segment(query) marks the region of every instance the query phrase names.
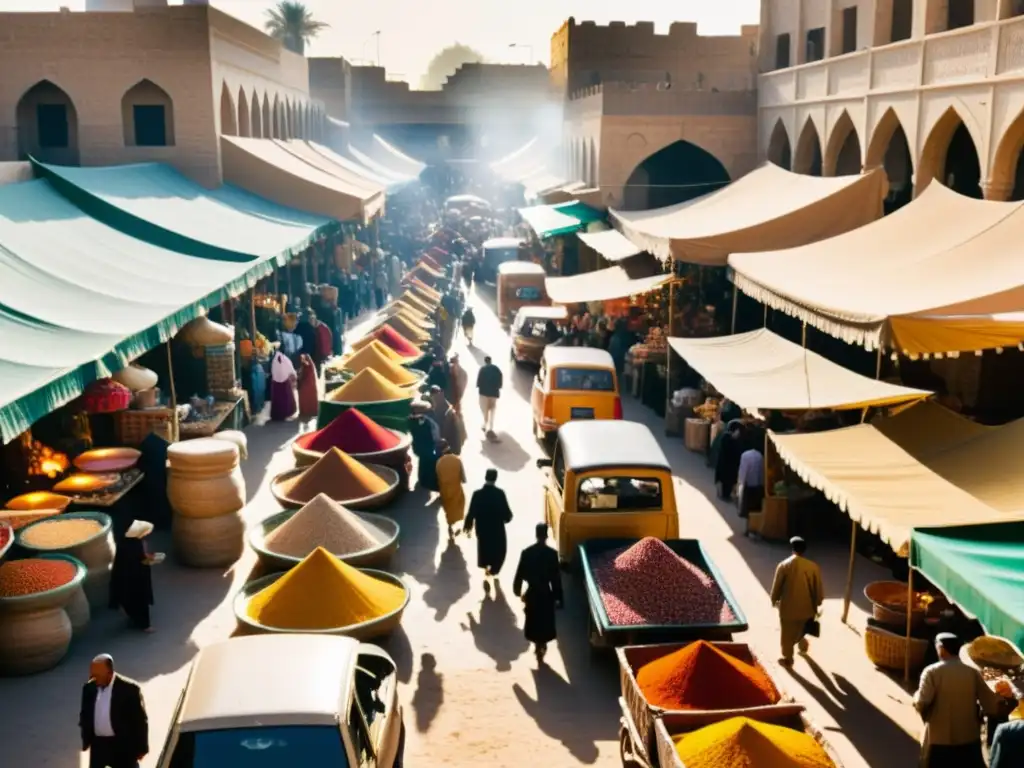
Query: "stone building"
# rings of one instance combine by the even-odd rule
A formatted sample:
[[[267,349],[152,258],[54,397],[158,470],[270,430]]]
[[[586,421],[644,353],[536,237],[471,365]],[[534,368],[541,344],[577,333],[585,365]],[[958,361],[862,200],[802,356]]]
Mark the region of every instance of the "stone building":
[[[884,166],[890,181],[889,210],[904,204],[936,178],[963,194],[997,200],[1024,198],[1019,158],[1024,141],[1024,5],[1020,0],[849,0],[827,3],[816,0],[763,0],[761,21],[758,154],[799,172],[831,175]]]
[[[0,57],[0,163],[31,156],[61,164],[104,165],[151,161],[166,162],[207,186],[221,183],[220,134],[265,137],[315,137],[323,133],[324,107],[310,98],[308,62],[265,34],[201,2],[169,7],[163,0],[103,0],[93,12],[1,13],[0,24],[4,37]]]
[[[757,27],[744,27],[738,36],[703,37],[692,23],[674,23],[667,34],[656,34],[652,23],[598,25],[569,19],[551,38],[551,75],[554,85],[566,98],[563,138],[563,176],[600,188],[604,204],[632,209],[664,206],[704,194],[755,168],[757,160]]]

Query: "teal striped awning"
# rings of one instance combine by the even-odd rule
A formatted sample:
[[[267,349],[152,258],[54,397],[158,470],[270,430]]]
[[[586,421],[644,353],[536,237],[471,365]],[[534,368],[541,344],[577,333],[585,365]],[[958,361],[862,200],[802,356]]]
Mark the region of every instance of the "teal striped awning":
[[[578,201],[570,201],[565,203],[533,206],[519,209],[520,215],[541,240],[562,235],[575,233],[585,229],[589,224],[604,220],[604,212]]]

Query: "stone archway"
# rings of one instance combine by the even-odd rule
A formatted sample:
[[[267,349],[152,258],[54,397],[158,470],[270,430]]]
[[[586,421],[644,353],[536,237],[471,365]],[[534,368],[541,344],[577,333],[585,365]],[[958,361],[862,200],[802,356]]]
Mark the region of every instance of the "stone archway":
[[[795,151],[792,170],[797,173],[815,176],[821,176],[823,163],[821,143],[817,129],[812,120],[808,118],[800,134]]]
[[[884,205],[886,214],[894,212],[913,199],[914,163],[907,136],[895,111],[889,107],[879,121],[868,143],[865,162],[865,168],[869,170],[883,166],[887,176],[889,191]]]
[[[861,143],[854,124],[847,111],[843,110],[833,129],[828,141],[823,164],[823,175],[828,176],[837,176],[856,175],[862,172],[862,162]]]
[[[937,179],[947,187],[968,197],[982,198],[980,156],[969,129],[955,108],[950,106],[935,124],[924,144],[919,160],[916,181],[916,194],[920,194],[932,180]]]
[[[238,114],[238,120],[237,118],[239,136],[244,137],[252,137],[251,120],[251,115],[246,95],[243,88],[239,88],[237,104]]]
[[[766,154],[766,160],[786,170],[792,170],[792,147],[789,135],[781,118],[776,121],[773,128]]]
[[[996,150],[986,187],[986,199],[1019,201],[1024,199],[1024,162],[1021,162],[1024,151],[1024,110],[1022,110],[1003,134]]]
[[[124,140],[126,146],[171,146],[175,145],[174,116],[174,105],[170,96],[162,87],[147,79],[143,79],[123,94],[121,106]]]
[[[220,104],[220,131],[222,135],[233,136],[238,136],[237,112],[231,92],[225,81],[222,85]]]
[[[264,132],[262,116],[261,102],[258,94],[255,90],[252,94],[250,105],[250,125],[252,138],[264,138]]]
[[[678,140],[653,153],[637,165],[627,180],[624,192],[624,210],[642,210],[666,207],[690,200],[714,191],[729,183],[730,177],[724,166],[715,156],[693,143],[683,140]]]
[[[77,165],[79,160],[78,119],[76,107],[69,94],[50,80],[41,80],[25,91],[17,103],[15,111],[17,129],[18,153],[20,158],[26,158],[30,155],[44,162],[66,165]]]

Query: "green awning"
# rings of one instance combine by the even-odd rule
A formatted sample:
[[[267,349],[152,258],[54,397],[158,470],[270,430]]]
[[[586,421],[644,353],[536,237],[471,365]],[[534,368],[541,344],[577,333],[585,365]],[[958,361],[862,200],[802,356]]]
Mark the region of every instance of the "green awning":
[[[976,617],[989,634],[1007,638],[1019,647],[1024,646],[1024,523],[1017,522],[939,529],[917,529],[912,532],[911,564],[966,612]]]
[[[86,214],[130,236],[173,251],[207,259],[244,262],[257,258],[274,258],[282,265],[299,254],[320,237],[339,230],[340,224],[329,219],[282,206],[230,185],[210,191],[164,164],[152,163],[106,167],[72,167],[48,165],[33,161],[37,174]]]
[[[116,371],[147,350],[163,342],[206,309],[244,291],[273,270],[276,259],[289,248],[239,261],[239,253],[229,259],[183,254],[128,235],[88,215],[61,194],[46,179],[0,187],[0,435],[6,443],[55,408],[77,397],[88,382]],[[295,231],[296,244],[312,240],[318,228],[312,222],[305,231]],[[167,197],[162,201],[172,210],[178,202]],[[241,202],[251,205],[248,195]]]
[[[600,211],[577,200],[564,203],[549,205],[541,205],[518,209],[520,214],[540,240],[577,232],[583,230],[590,224],[602,220],[605,215]]]

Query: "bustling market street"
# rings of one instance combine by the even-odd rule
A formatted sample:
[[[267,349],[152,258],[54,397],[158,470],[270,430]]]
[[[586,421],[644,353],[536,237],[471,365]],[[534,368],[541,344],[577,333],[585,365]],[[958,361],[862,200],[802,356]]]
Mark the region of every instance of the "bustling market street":
[[[522,610],[511,592],[512,567],[506,564],[500,593],[486,598],[475,562],[475,543],[461,536],[449,545],[438,504],[416,490],[389,512],[402,526],[401,546],[394,565],[414,591],[402,628],[386,645],[398,663],[407,735],[407,766],[458,765],[521,766],[619,765],[619,682],[613,655],[590,650],[587,641],[587,606],[577,576],[565,575],[566,606],[559,616],[558,641],[548,659],[550,668],[540,670],[522,635]],[[255,559],[249,550],[230,572],[188,570],[169,562],[155,572],[154,635],[125,632],[122,617],[111,611],[95,616],[93,629],[58,668],[38,676],[0,680],[2,764],[38,768],[70,768],[81,764],[77,720],[80,687],[95,653],[112,653],[121,672],[141,682],[150,718],[151,751],[142,766],[154,766],[196,648],[228,636],[236,629],[230,598],[247,579]],[[821,640],[814,643],[809,658],[799,657],[792,671],[778,673],[827,733],[847,767],[897,768],[914,764],[918,719],[909,704],[910,695],[871,665],[863,655],[864,583],[885,576],[868,561],[859,559],[849,628],[839,622],[848,551],[840,544],[809,554],[822,565],[827,593]],[[541,517],[541,471],[534,465],[542,450],[532,436],[529,395],[533,372],[510,367],[507,336],[498,326],[487,289],[476,289],[471,299],[478,317],[475,349],[458,339],[455,345],[471,377],[465,408],[469,439],[463,451],[469,490],[480,486],[487,467],[499,469],[498,485],[507,491],[515,517],[509,528],[510,554],[531,542],[534,525]],[[745,539],[734,506],[717,501],[703,456],[686,452],[680,439],[664,438],[662,424],[636,402],[626,398],[624,418],[648,422],[672,461],[676,477],[681,535],[699,537],[730,584],[749,620],[751,631],[738,636],[771,662],[778,656],[778,620],[766,597],[775,563],[786,555],[784,547]],[[250,456],[244,467],[250,498],[244,517],[251,525],[275,510],[265,479],[290,466],[289,442],[300,424],[259,422],[247,430]],[[498,443],[483,440],[473,382],[484,353],[506,368],[506,384],[497,413]],[[157,534],[154,548],[170,550],[169,535]],[[349,330],[350,341],[363,331],[357,326]]]

